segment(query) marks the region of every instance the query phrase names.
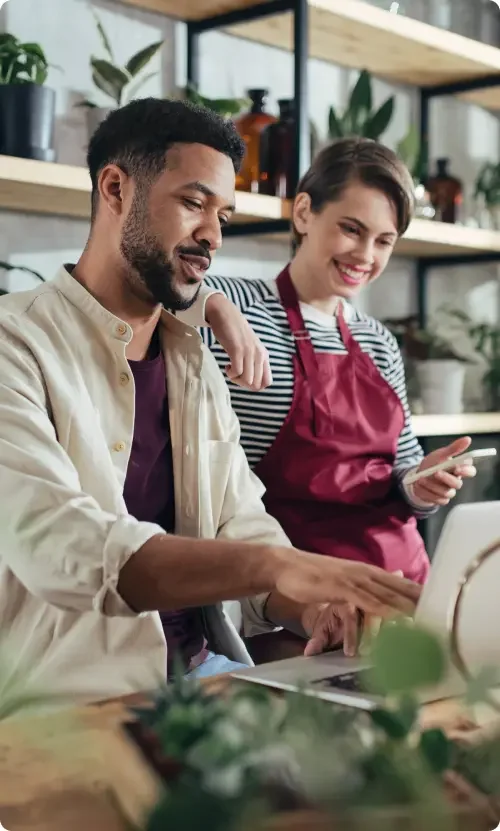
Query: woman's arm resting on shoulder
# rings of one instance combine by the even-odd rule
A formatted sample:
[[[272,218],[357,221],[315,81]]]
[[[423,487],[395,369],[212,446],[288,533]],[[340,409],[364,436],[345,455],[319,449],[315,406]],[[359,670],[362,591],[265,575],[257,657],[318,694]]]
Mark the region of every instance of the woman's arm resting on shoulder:
[[[192,308],[177,314],[177,317],[189,325],[200,327],[209,326],[215,338],[223,347],[229,358],[229,363],[226,368],[227,377],[237,385],[256,391],[264,389],[271,385],[272,379],[268,353],[248,322],[242,310],[220,290],[203,285]]]

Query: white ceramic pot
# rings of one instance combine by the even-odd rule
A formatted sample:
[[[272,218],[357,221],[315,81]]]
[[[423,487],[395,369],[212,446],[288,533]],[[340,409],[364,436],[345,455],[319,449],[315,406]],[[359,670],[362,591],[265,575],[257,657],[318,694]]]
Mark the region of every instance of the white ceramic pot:
[[[435,414],[458,414],[463,412],[464,388],[466,365],[462,362],[454,360],[429,360],[416,363],[416,369],[424,413]]]
[[[99,107],[88,107],[86,110],[86,114],[88,138],[89,140],[100,124],[107,116],[111,112],[113,108]]]

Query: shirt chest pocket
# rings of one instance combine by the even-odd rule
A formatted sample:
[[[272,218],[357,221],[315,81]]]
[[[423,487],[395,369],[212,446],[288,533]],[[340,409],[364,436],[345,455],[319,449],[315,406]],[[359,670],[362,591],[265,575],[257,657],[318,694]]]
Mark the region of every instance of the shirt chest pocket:
[[[231,442],[212,440],[207,440],[203,461],[204,470],[202,472],[200,485],[200,508],[202,531],[202,535],[215,538],[220,527],[230,517],[225,515],[229,506],[232,502],[231,495],[235,490],[235,483],[231,482],[234,474],[233,463],[236,445]]]

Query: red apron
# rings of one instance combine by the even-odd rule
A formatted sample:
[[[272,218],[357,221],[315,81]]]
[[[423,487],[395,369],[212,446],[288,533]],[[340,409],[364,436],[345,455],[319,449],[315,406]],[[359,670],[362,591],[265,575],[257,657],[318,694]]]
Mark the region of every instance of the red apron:
[[[349,330],[339,305],[338,324],[347,355],[334,355],[315,352],[301,313],[297,294],[287,268],[278,277],[277,286],[296,344],[294,359],[294,397],[288,416],[270,449],[256,467],[255,472],[267,488],[264,499],[267,511],[278,520],[296,548],[308,551],[373,564],[392,572],[401,570],[405,576],[420,583],[425,582],[429,568],[429,561],[411,508],[405,501],[393,472],[399,437],[405,422],[403,407],[396,393],[383,378],[368,355],[363,352]]]

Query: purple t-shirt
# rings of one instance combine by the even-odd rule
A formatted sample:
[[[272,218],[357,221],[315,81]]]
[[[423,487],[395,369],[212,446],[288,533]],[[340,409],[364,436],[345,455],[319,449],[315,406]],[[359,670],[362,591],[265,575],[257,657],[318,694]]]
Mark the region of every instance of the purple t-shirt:
[[[135,383],[135,417],[133,441],[124,489],[124,497],[128,512],[138,520],[157,523],[167,532],[174,533],[175,517],[172,453],[169,422],[167,389],[164,357],[160,347],[158,334],[156,332],[152,342],[149,358],[142,361],[129,361]],[[168,673],[170,674],[175,656],[180,657],[186,670],[197,666],[207,654],[201,612],[196,609],[181,609],[160,614],[168,646]]]

